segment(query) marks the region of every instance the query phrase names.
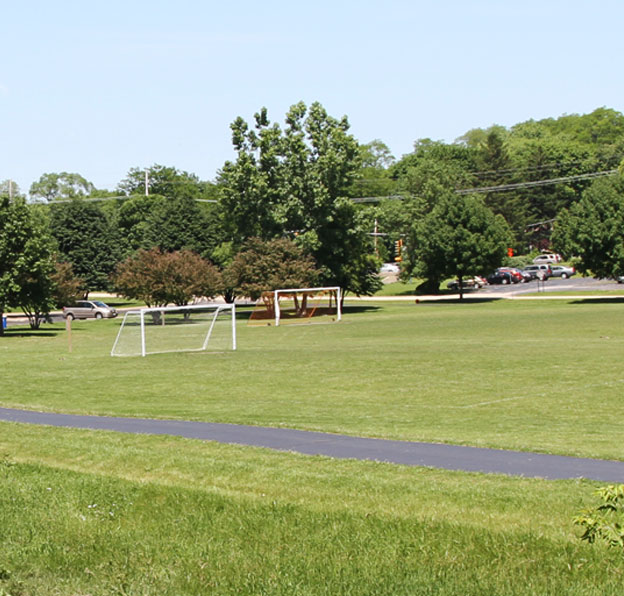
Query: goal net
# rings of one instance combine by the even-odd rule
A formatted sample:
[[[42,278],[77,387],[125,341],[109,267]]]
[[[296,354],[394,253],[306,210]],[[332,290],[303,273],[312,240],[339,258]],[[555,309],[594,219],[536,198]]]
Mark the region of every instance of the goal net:
[[[322,287],[320,288],[306,288],[280,289],[263,293],[258,301],[248,321],[248,325],[276,325],[333,322],[341,320],[340,287]]]
[[[204,351],[219,352],[236,349],[235,308],[233,304],[201,304],[181,307],[165,307],[143,308],[126,312],[111,351],[111,356],[132,356],[171,352]]]

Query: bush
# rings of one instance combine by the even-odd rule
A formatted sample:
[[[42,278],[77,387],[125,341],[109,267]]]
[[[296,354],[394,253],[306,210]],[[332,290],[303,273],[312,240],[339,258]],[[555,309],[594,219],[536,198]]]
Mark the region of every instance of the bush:
[[[610,546],[624,548],[624,484],[619,485],[612,485],[598,489],[597,493],[602,500],[602,504],[586,510],[574,520],[575,524],[582,526],[585,530],[580,539],[593,543],[598,539],[606,542]]]

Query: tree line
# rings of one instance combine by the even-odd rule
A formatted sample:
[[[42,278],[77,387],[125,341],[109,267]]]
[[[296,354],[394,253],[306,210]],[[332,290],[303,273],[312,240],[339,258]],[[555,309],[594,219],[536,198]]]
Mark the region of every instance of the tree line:
[[[297,103],[286,113],[283,126],[271,120],[263,107],[250,123],[239,117],[231,125],[235,159],[226,162],[212,182],[201,181],[196,175],[164,165],[131,169],[115,190],[100,190],[78,173],[47,173],[31,185],[29,204],[14,185],[0,184],[0,310],[20,306],[35,325],[54,306],[74,295],[100,290],[116,290],[151,302],[185,300],[193,284],[193,270],[203,286],[192,289],[205,295],[252,295],[256,286],[280,285],[281,279],[341,287],[346,291],[367,295],[379,289],[378,263],[395,258],[402,259],[402,276],[423,278],[427,289],[434,292],[445,277],[478,274],[503,263],[510,248],[519,253],[550,247],[580,258],[580,269],[607,277],[624,271],[621,225],[622,177],[618,172],[624,153],[624,114],[602,107],[589,114],[523,122],[508,129],[500,126],[471,130],[452,143],[419,138],[412,152],[397,160],[380,139],[361,145],[350,133],[347,117],[334,118],[319,104]],[[187,272],[186,290],[172,299],[163,281],[176,279],[172,272]],[[129,282],[143,274],[148,286],[161,288],[153,297]],[[297,277],[285,270],[287,262],[296,262]]]

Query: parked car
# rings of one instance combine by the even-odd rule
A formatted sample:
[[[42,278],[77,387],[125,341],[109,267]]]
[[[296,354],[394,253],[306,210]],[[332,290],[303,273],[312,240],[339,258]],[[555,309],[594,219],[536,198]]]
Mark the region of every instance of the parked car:
[[[501,268],[501,269],[510,271],[515,277],[519,283],[525,283],[530,281],[533,279],[531,275],[522,270],[516,268],[509,267],[505,268]]]
[[[562,258],[559,254],[553,253],[545,253],[539,255],[533,259],[533,264],[546,263],[556,263],[561,262]]]
[[[384,263],[381,267],[379,272],[382,273],[394,273],[398,274],[400,272],[400,268],[398,264],[394,263]]]
[[[498,270],[486,278],[489,284],[507,284],[518,283],[518,280],[514,277],[510,271]]]
[[[620,283],[624,283],[624,276],[618,276],[617,278],[617,282]]]
[[[549,279],[552,275],[552,269],[550,264],[546,263],[536,264],[529,265],[525,267],[524,271],[528,273],[535,279],[541,279],[545,280]]]
[[[461,286],[463,290],[476,290],[482,288],[487,282],[480,277],[474,275],[474,277],[463,278]],[[447,284],[447,287],[452,290],[459,290],[460,288],[459,280],[453,280]]]
[[[552,265],[551,268],[552,271],[551,276],[554,277],[560,277],[564,279],[568,278],[576,274],[576,271],[574,267],[570,267],[561,265]]]
[[[97,319],[108,318],[113,318],[118,315],[117,310],[113,308],[101,301],[79,300],[72,306],[63,307],[63,316],[67,319],[80,319],[93,318]]]
[[[525,279],[524,275],[518,269],[511,267],[501,267],[496,270],[499,271],[505,271],[510,273],[512,277],[512,283],[524,283]]]

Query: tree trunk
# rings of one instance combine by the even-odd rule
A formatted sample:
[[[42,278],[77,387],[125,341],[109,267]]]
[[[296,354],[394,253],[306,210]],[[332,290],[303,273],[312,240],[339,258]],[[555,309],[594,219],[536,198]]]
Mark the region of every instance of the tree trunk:
[[[463,277],[460,273],[460,275],[458,275],[458,280],[459,294],[460,300],[463,300],[463,291],[464,293],[463,284]]]

